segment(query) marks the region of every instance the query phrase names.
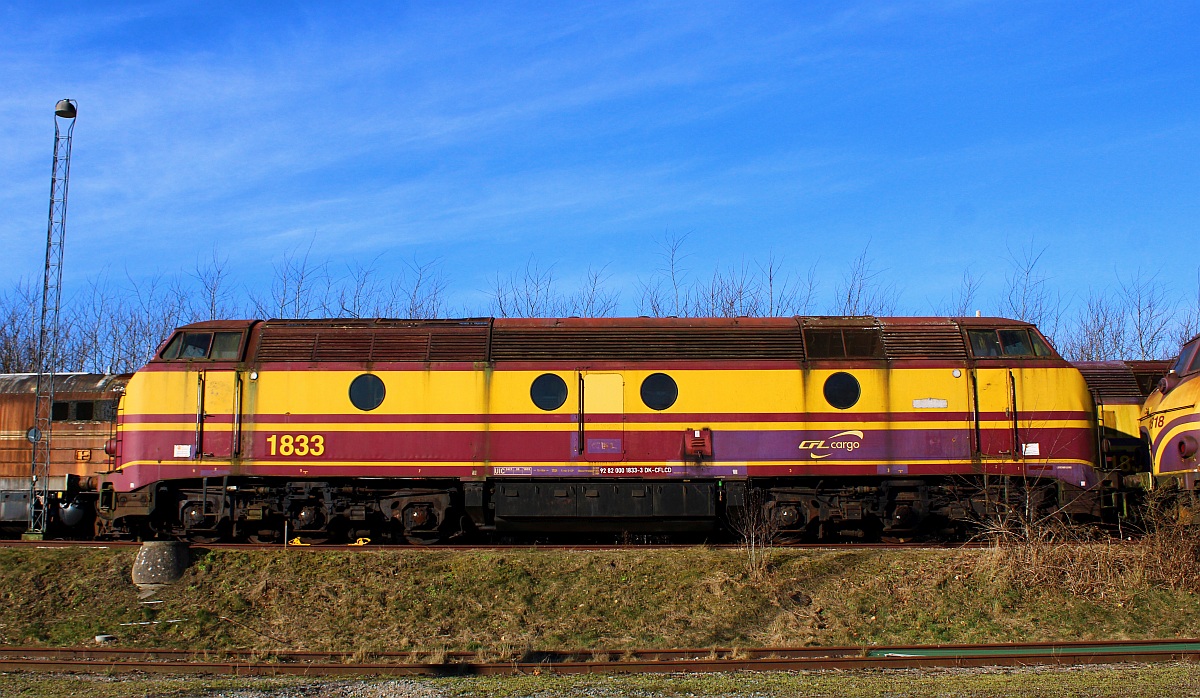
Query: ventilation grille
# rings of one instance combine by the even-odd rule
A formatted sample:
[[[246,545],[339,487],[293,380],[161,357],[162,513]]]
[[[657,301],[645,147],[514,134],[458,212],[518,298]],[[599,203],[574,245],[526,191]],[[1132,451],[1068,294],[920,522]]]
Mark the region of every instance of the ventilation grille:
[[[301,324],[268,324],[263,330],[256,355],[257,362],[330,362],[487,361],[488,329],[487,324],[418,324],[410,326],[335,326],[315,327],[310,322]]]
[[[885,325],[883,331],[883,341],[887,357],[895,359],[923,358],[936,359],[967,359],[967,351],[960,329],[955,325],[948,324],[942,325],[929,324],[925,325]]]
[[[1102,401],[1112,401],[1128,399],[1140,401],[1144,396],[1134,373],[1125,363],[1118,361],[1109,362],[1081,362],[1073,364],[1083,375],[1091,391]]]
[[[588,327],[503,328],[498,326],[493,330],[492,355],[493,360],[657,360],[774,359],[801,361],[804,357],[801,335],[797,327]]]

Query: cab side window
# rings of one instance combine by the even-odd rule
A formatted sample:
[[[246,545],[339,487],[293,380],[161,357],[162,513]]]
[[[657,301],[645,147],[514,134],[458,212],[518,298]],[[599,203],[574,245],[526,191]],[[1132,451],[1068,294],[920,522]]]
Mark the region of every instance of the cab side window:
[[[1197,346],[1200,345],[1200,341],[1186,344],[1181,351],[1176,363],[1171,370],[1175,373],[1181,375],[1190,370],[1194,370],[1200,367],[1196,365],[1194,358]]]
[[[243,333],[235,331],[229,332],[188,332],[178,333],[174,336],[160,355],[161,359],[208,359],[218,361],[237,361],[240,357],[240,349]]]
[[[239,348],[240,348],[242,332],[216,332],[213,341],[211,353],[209,358],[220,361],[236,361],[240,356]]]
[[[1186,373],[1192,373],[1200,370],[1200,351],[1196,351],[1194,347],[1200,347],[1200,342],[1195,342],[1191,359],[1186,370]]]

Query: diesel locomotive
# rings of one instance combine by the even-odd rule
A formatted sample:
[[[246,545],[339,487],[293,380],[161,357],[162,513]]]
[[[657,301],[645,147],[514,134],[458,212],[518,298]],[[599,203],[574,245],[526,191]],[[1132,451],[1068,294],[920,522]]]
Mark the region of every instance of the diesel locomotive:
[[[47,511],[57,533],[90,534],[95,502],[93,474],[111,469],[111,459],[104,450],[106,444],[115,434],[117,407],[130,375],[105,375],[66,373],[55,376],[55,398],[51,408],[51,450],[49,456],[49,471]],[[31,487],[32,444],[27,438],[27,431],[34,423],[37,378],[35,374],[0,374],[0,530],[12,533],[24,531],[28,524]]]
[[[1123,517],[1148,468],[1138,423],[1142,398],[1166,367],[1153,363],[1114,362],[1071,365],[1030,324],[1000,318],[799,317],[715,319],[637,318],[595,319],[333,320],[213,321],[175,330],[145,367],[128,378],[107,449],[113,462],[82,483],[95,496],[95,532],[102,537],[157,535],[199,540],[312,541],[361,536],[423,544],[473,534],[582,532],[588,534],[691,533],[710,536],[754,520],[785,536],[903,537],[959,529],[1001,510],[1101,521]]]
[[[1200,335],[1184,344],[1177,359],[1146,400],[1140,418],[1140,428],[1144,439],[1149,446],[1153,474],[1158,483],[1193,496],[1200,478],[1200,461],[1197,454],[1200,449],[1200,410],[1196,409],[1200,401]],[[1190,503],[1185,513],[1193,508]]]

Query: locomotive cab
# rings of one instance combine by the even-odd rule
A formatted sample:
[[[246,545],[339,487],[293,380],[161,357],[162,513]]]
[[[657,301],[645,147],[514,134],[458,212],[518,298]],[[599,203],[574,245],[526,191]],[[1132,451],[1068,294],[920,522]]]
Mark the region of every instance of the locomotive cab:
[[[1161,380],[1145,402],[1139,422],[1142,433],[1150,448],[1153,475],[1160,484],[1173,485],[1186,490],[1195,490],[1200,476],[1200,416],[1197,412],[1197,406],[1200,401],[1200,335],[1185,343],[1172,367]]]

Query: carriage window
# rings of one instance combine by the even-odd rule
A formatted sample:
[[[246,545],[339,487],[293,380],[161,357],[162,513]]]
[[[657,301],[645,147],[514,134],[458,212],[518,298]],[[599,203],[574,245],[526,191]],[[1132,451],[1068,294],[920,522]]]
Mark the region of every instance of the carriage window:
[[[52,403],[51,410],[51,421],[68,421],[70,418],[70,403],[57,401]]]
[[[229,361],[236,361],[240,356],[239,348],[241,344],[242,332],[216,332],[214,339],[210,358],[214,360]]]
[[[205,332],[201,333],[193,332],[189,332],[184,335],[183,343],[179,354],[179,358],[205,358],[212,342],[213,336],[211,332]]]
[[[118,406],[119,400],[104,400],[95,402],[95,419],[99,421],[107,421],[111,422],[116,420]]]
[[[90,401],[81,401],[75,403],[75,412],[74,419],[81,421],[92,421],[94,418],[94,403]]]
[[[994,330],[989,329],[987,330],[968,330],[968,336],[970,341],[972,353],[975,357],[997,357],[1001,355],[1001,350],[999,341]]]

